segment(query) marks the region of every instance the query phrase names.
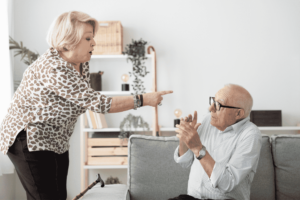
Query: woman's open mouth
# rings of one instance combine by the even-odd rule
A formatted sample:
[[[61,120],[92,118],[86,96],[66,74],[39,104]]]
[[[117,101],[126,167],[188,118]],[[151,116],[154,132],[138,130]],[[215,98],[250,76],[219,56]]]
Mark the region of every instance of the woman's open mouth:
[[[88,52],[92,55],[92,51]]]

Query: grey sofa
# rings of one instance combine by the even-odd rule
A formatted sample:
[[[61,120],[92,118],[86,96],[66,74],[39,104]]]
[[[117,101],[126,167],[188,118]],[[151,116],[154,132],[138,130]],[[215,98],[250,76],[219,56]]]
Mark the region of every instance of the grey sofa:
[[[83,198],[85,200],[103,199],[112,200],[163,200],[183,194],[187,194],[187,184],[190,169],[184,169],[174,162],[173,157],[173,153],[179,142],[177,137],[159,137],[134,135],[129,138],[129,148],[128,181],[127,185],[108,185],[103,188],[96,187],[87,192]],[[289,199],[300,200],[300,136],[285,135],[268,137],[269,136],[263,135],[261,154],[256,174],[252,183],[251,190],[251,200],[284,200]]]

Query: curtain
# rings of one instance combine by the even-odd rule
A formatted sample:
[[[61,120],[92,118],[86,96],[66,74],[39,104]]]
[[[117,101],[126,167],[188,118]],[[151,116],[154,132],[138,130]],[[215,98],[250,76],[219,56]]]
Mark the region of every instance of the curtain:
[[[7,110],[10,104],[12,98],[13,92],[13,73],[10,58],[11,60],[9,49],[9,33],[8,14],[9,4],[11,5],[11,2],[8,0],[0,0],[0,22],[1,26],[0,39],[0,58],[1,62],[0,85],[1,90],[0,107],[0,124],[2,124],[3,119],[7,113]],[[14,173],[14,168],[11,162],[7,156],[0,152],[0,175],[5,174]],[[0,137],[1,140],[1,134]]]

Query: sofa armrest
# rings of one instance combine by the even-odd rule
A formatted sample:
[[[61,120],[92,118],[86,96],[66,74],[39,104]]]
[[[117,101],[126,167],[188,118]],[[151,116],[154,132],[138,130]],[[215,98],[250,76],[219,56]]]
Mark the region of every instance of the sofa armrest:
[[[130,192],[127,188],[126,196],[126,200],[130,200]]]
[[[110,185],[105,185],[105,187],[101,188],[99,184],[95,186],[91,189],[83,196],[81,200],[97,200],[101,199],[118,200],[130,200],[130,194],[126,184],[112,184]]]

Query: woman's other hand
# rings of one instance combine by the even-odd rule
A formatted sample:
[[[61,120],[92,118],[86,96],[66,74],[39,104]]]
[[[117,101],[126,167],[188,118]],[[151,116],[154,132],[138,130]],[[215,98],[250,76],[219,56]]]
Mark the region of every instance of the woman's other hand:
[[[157,92],[147,93],[143,94],[143,105],[146,106],[150,106],[154,107],[161,103],[162,103],[163,98],[162,96],[164,95],[173,93],[173,91],[159,91],[161,92]]]

